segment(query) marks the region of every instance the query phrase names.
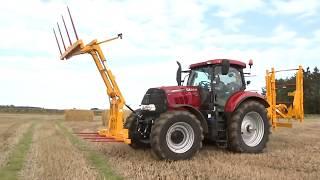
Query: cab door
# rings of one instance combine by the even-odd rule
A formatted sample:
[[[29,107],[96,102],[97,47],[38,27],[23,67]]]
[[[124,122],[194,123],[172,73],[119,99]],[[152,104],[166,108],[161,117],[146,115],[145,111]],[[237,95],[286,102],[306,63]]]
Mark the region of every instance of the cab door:
[[[224,108],[225,105],[229,97],[236,92],[241,91],[239,90],[244,90],[243,74],[242,70],[240,70],[234,67],[230,67],[229,70],[228,74],[224,75],[222,75],[221,68],[221,66],[216,66],[214,69],[214,78],[213,82],[215,95],[215,103],[218,107],[219,108]]]
[[[201,104],[200,110],[209,110],[209,105],[211,97],[212,91],[212,86],[211,88],[212,82],[213,67],[211,66],[204,66],[206,67],[195,68],[197,69],[192,69],[188,81],[188,85],[191,86],[197,86],[200,94]]]

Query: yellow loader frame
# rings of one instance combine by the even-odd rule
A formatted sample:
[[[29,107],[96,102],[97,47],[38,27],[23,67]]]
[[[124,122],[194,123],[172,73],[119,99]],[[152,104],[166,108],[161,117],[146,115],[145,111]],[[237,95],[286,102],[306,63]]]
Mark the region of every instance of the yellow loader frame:
[[[98,131],[99,135],[108,139],[112,139],[117,142],[123,142],[130,145],[131,141],[128,135],[128,130],[123,127],[124,122],[124,118],[123,113],[124,112],[125,100],[116,82],[115,77],[107,66],[106,59],[101,49],[100,44],[112,41],[118,39],[122,39],[122,34],[120,34],[116,37],[99,42],[97,39],[92,40],[91,42],[85,45],[81,39],[79,39],[73,22],[69,8],[68,7],[68,11],[73,28],[76,39],[76,41],[72,43],[63,17],[62,15],[62,19],[70,45],[67,48],[66,46],[58,23],[57,22],[59,32],[61,37],[61,41],[65,50],[62,54],[59,41],[56,34],[55,29],[53,29],[54,34],[57,42],[60,53],[60,59],[65,60],[69,59],[74,56],[82,54],[89,54],[91,55],[102,78],[106,87],[110,105],[109,118],[107,124],[106,122],[107,127]]]
[[[269,72],[267,69],[265,78],[266,82],[266,99],[270,106],[267,110],[268,112],[268,116],[271,122],[273,128],[280,127],[285,127],[292,128],[292,120],[297,120],[300,122],[304,122],[304,106],[303,108],[304,101],[303,96],[304,98],[303,87],[303,69],[300,65],[298,69],[292,69],[275,71],[274,67]],[[277,87],[276,82],[276,73],[283,72],[285,71],[296,71],[296,78],[295,89],[293,92],[289,92],[288,95],[293,97],[293,101],[291,105],[288,106],[284,104],[278,104],[276,100],[277,93],[276,92]],[[280,119],[286,119],[288,122],[280,122]]]

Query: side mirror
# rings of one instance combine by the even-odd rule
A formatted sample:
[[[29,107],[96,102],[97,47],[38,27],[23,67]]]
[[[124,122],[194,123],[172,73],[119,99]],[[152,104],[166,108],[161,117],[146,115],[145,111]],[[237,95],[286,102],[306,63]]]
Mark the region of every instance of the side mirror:
[[[229,71],[230,65],[229,60],[223,59],[222,62],[222,66],[221,71],[222,75],[227,75]]]
[[[178,67],[176,75],[176,79],[178,86],[181,86],[181,71],[182,71],[180,62],[177,61]]]
[[[249,85],[251,84],[251,81],[247,81],[246,84]]]

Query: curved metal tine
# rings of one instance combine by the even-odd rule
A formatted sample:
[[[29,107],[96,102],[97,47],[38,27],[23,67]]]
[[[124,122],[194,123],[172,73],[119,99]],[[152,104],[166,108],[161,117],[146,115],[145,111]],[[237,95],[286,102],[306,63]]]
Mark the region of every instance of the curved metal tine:
[[[106,140],[113,139],[115,138],[107,137],[103,137],[99,136],[101,137],[80,137],[84,139],[95,140]]]
[[[54,28],[53,29],[53,30],[57,44],[59,49],[60,55],[62,55],[62,51],[61,50],[58,39]]]
[[[61,38],[65,51],[66,51],[66,47],[64,41],[61,31],[60,27],[59,26],[58,21],[57,24],[58,28]]]
[[[90,140],[90,142],[98,142],[96,143],[102,142],[106,143],[117,142],[124,142],[120,140],[113,140],[109,139],[111,140]]]
[[[91,135],[89,134],[98,135],[98,133],[96,132],[75,132],[72,134],[88,134]]]
[[[68,5],[67,7],[68,13],[72,24],[75,35],[77,40],[79,40],[76,30],[74,24],[70,11]]]
[[[61,15],[64,26],[67,34],[70,45],[71,47],[72,44],[71,39],[69,35],[68,29],[67,29],[65,21],[63,15]]]

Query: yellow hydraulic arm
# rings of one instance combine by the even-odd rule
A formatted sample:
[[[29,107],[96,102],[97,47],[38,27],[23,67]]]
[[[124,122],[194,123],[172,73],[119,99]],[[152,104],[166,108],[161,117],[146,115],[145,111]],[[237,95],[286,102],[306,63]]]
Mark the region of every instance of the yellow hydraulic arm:
[[[58,39],[55,30],[53,29],[60,53],[60,60],[66,60],[74,56],[82,54],[90,54],[92,57],[103,80],[106,87],[110,105],[109,117],[107,127],[98,131],[98,134],[101,136],[112,139],[128,144],[132,143],[128,136],[128,129],[124,129],[123,124],[124,124],[123,111],[125,101],[117,84],[114,76],[111,71],[108,67],[106,63],[106,59],[101,49],[100,44],[112,41],[118,39],[122,39],[122,34],[118,34],[118,36],[110,39],[99,42],[96,39],[91,41],[89,44],[85,45],[82,40],[78,38],[70,12],[68,8],[70,18],[76,38],[76,41],[72,43],[64,20],[62,16],[62,18],[64,25],[69,41],[70,45],[66,48],[62,34],[58,23],[58,28],[61,38],[62,43],[65,51],[62,53]]]
[[[303,122],[304,118],[304,102],[303,95],[304,97],[303,90],[303,69],[300,65],[298,69],[280,70],[276,72],[274,68],[269,72],[267,69],[266,74],[266,98],[270,106],[268,109],[268,116],[272,124],[273,128],[280,127],[287,127],[291,128],[292,126],[291,120],[294,119]],[[277,93],[276,92],[277,87],[276,82],[276,73],[282,72],[284,71],[296,71],[296,78],[295,89],[293,92],[289,92],[288,95],[293,97],[293,101],[291,105],[288,106],[284,104],[278,104],[276,100]],[[280,122],[280,119],[287,119],[287,122]]]

